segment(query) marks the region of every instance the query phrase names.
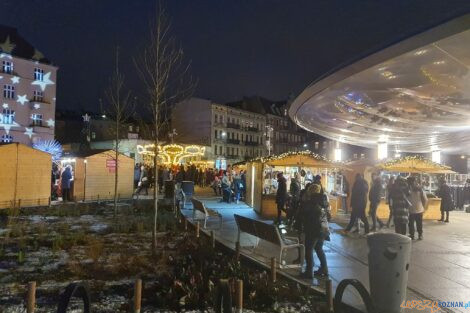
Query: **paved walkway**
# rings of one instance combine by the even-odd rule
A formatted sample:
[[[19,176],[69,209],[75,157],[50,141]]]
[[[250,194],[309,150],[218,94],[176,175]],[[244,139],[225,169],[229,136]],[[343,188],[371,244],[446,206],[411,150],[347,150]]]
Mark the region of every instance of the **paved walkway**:
[[[443,224],[432,221],[425,222],[424,241],[413,241],[412,252],[412,259],[408,284],[407,299],[412,300],[428,299],[446,301],[470,301],[470,231],[467,227],[470,223],[470,214],[459,212],[451,212],[451,224]],[[331,224],[332,232],[331,241],[326,243],[325,251],[327,255],[330,274],[334,290],[340,281],[347,278],[357,278],[369,289],[367,256],[368,252],[366,240],[363,236],[352,235],[344,236],[337,232],[347,220],[347,216],[339,216],[336,223]],[[216,240],[234,249],[238,233],[233,214],[238,214],[254,219],[265,220],[244,203],[236,204],[223,203],[206,191],[197,190],[197,197],[204,202],[207,207],[217,211],[222,214],[224,220],[222,229],[215,231]],[[261,241],[255,251],[251,248],[243,248],[242,253],[268,265],[270,257],[275,255],[275,249],[267,242]],[[313,281],[303,280],[299,278],[300,269],[287,269],[282,272],[304,284],[312,284],[319,290],[323,290],[323,283],[315,279]],[[359,295],[349,288],[344,297],[345,302],[364,311]],[[253,246],[256,241],[255,237],[245,234],[241,238],[241,246]],[[190,203],[182,213],[192,217],[192,209]],[[455,308],[447,312],[470,312],[470,309]],[[431,310],[404,309],[404,312],[431,312]],[[215,220],[213,224],[209,223],[208,228],[216,224]],[[315,264],[319,263],[317,258]]]

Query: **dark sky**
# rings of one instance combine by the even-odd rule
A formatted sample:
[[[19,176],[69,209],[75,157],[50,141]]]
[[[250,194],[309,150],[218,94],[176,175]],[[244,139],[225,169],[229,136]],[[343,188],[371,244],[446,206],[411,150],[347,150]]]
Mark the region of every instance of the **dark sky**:
[[[222,102],[233,101],[245,96],[258,95],[277,100],[286,99],[289,93],[297,94],[317,77],[341,63],[356,56],[360,53],[389,41],[424,28],[449,17],[470,11],[470,1],[434,0],[409,0],[365,1],[353,0],[333,1],[261,0],[227,1],[168,0],[163,2],[172,20],[174,34],[183,46],[186,56],[192,60],[192,74],[200,80],[194,95]],[[57,103],[59,108],[98,110],[99,99],[108,83],[108,78],[113,68],[115,46],[120,45],[122,67],[126,74],[129,86],[137,96],[143,92],[131,58],[138,56],[147,41],[149,19],[155,15],[156,0],[0,0],[0,23],[18,28],[20,33],[59,67]]]

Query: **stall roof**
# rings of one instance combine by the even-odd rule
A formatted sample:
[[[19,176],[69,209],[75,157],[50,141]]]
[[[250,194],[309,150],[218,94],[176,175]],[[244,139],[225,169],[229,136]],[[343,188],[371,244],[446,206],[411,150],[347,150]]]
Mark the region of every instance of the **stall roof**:
[[[262,157],[256,158],[247,162],[259,162],[268,164],[272,166],[300,166],[320,168],[337,168],[346,169],[344,163],[332,161],[324,157],[309,151],[303,151],[299,152],[290,152],[272,156]]]
[[[421,157],[413,156],[409,156],[402,158],[396,159],[378,164],[377,168],[388,171],[392,172],[411,173],[424,173],[441,174],[445,174],[456,173],[448,166],[442,165]]]

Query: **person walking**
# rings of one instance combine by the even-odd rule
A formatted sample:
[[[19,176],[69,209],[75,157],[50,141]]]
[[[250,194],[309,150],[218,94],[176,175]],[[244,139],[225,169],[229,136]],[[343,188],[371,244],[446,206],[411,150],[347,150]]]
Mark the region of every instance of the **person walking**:
[[[409,186],[406,180],[402,177],[398,176],[393,185],[391,192],[392,203],[393,209],[393,213],[395,228],[395,232],[399,234],[406,235],[407,226],[409,222],[409,208],[411,207],[411,203],[409,199],[410,195],[410,191]]]
[[[409,218],[409,237],[414,241],[415,227],[415,223],[417,229],[418,235],[418,239],[421,240],[423,239],[423,214],[426,208],[427,202],[427,197],[423,189],[418,180],[414,177],[410,177],[409,183],[411,191],[410,192],[410,200],[411,204]]]
[[[290,197],[290,202],[288,214],[288,218],[289,224],[291,224],[296,215],[299,206],[300,198],[301,185],[300,182],[300,175],[297,171],[294,176],[294,177],[291,178],[290,189],[289,187]]]
[[[377,209],[380,203],[381,199],[382,189],[382,185],[381,180],[379,175],[375,174],[373,174],[373,180],[372,185],[369,192],[369,200],[370,204],[369,209],[369,213],[372,219],[372,231],[376,231],[376,226],[378,222],[380,228],[384,227],[385,224],[377,217]]]
[[[72,170],[71,165],[67,165],[61,175],[61,190],[63,202],[66,202],[70,200],[70,190],[72,178]]]
[[[440,204],[441,218],[437,221],[449,223],[449,212],[453,210],[454,209],[454,205],[450,188],[447,184],[444,178],[439,179],[439,187],[437,191],[436,190],[436,195],[441,198],[441,206]],[[444,214],[445,216],[445,221],[444,218]]]
[[[304,278],[310,279],[314,276],[328,276],[328,269],[326,257],[323,248],[324,240],[329,240],[329,230],[327,218],[327,214],[324,207],[324,197],[321,185],[314,183],[308,185],[308,189],[302,193],[301,203],[300,205],[302,225],[302,230],[305,236],[306,270],[300,275]],[[317,271],[313,271],[314,265],[313,251],[315,251],[320,261],[320,266]]]
[[[240,173],[237,171],[236,170],[232,177],[233,179],[233,188],[235,200],[237,204],[238,204],[241,197],[241,190],[242,186],[241,185],[242,183]]]
[[[277,219],[276,223],[279,224],[281,223],[282,211],[286,212],[285,209],[285,204],[288,196],[287,193],[287,189],[286,180],[283,175],[281,171],[280,173],[277,174],[277,180],[278,186],[276,194],[276,201],[278,214],[277,215]]]
[[[148,194],[149,178],[147,169],[142,164],[140,173],[141,173],[137,188],[135,191],[135,193],[137,196],[138,197],[143,189],[145,189],[145,192],[147,196]]]
[[[391,225],[391,224],[393,216],[393,207],[392,203],[393,201],[391,197],[391,191],[393,187],[395,181],[395,177],[393,176],[391,176],[387,185],[387,202],[389,206],[389,212],[390,210],[389,217],[389,218],[386,225],[388,229]]]
[[[349,223],[346,228],[344,232],[347,233],[351,230],[355,223],[357,219],[361,219],[364,224],[365,235],[369,232],[369,224],[365,212],[366,207],[367,203],[367,196],[369,188],[367,181],[358,173],[355,178],[351,193],[351,204],[352,210]]]
[[[224,170],[223,175],[221,182],[222,194],[223,196],[222,201],[225,202],[230,203],[231,201],[231,192],[232,194],[231,186],[231,182],[229,177],[227,171],[225,171]]]
[[[134,168],[134,188],[137,188],[140,177],[140,167],[139,163],[137,163]]]

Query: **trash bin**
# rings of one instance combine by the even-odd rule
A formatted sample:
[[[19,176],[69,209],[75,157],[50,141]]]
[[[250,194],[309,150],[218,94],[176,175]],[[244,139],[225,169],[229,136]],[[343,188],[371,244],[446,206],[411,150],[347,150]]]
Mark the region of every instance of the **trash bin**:
[[[392,233],[375,233],[367,236],[369,251],[368,259],[369,263],[369,278],[371,298],[377,312],[386,313],[397,313],[401,312],[401,303],[405,300],[411,252],[411,239],[403,235]]]

